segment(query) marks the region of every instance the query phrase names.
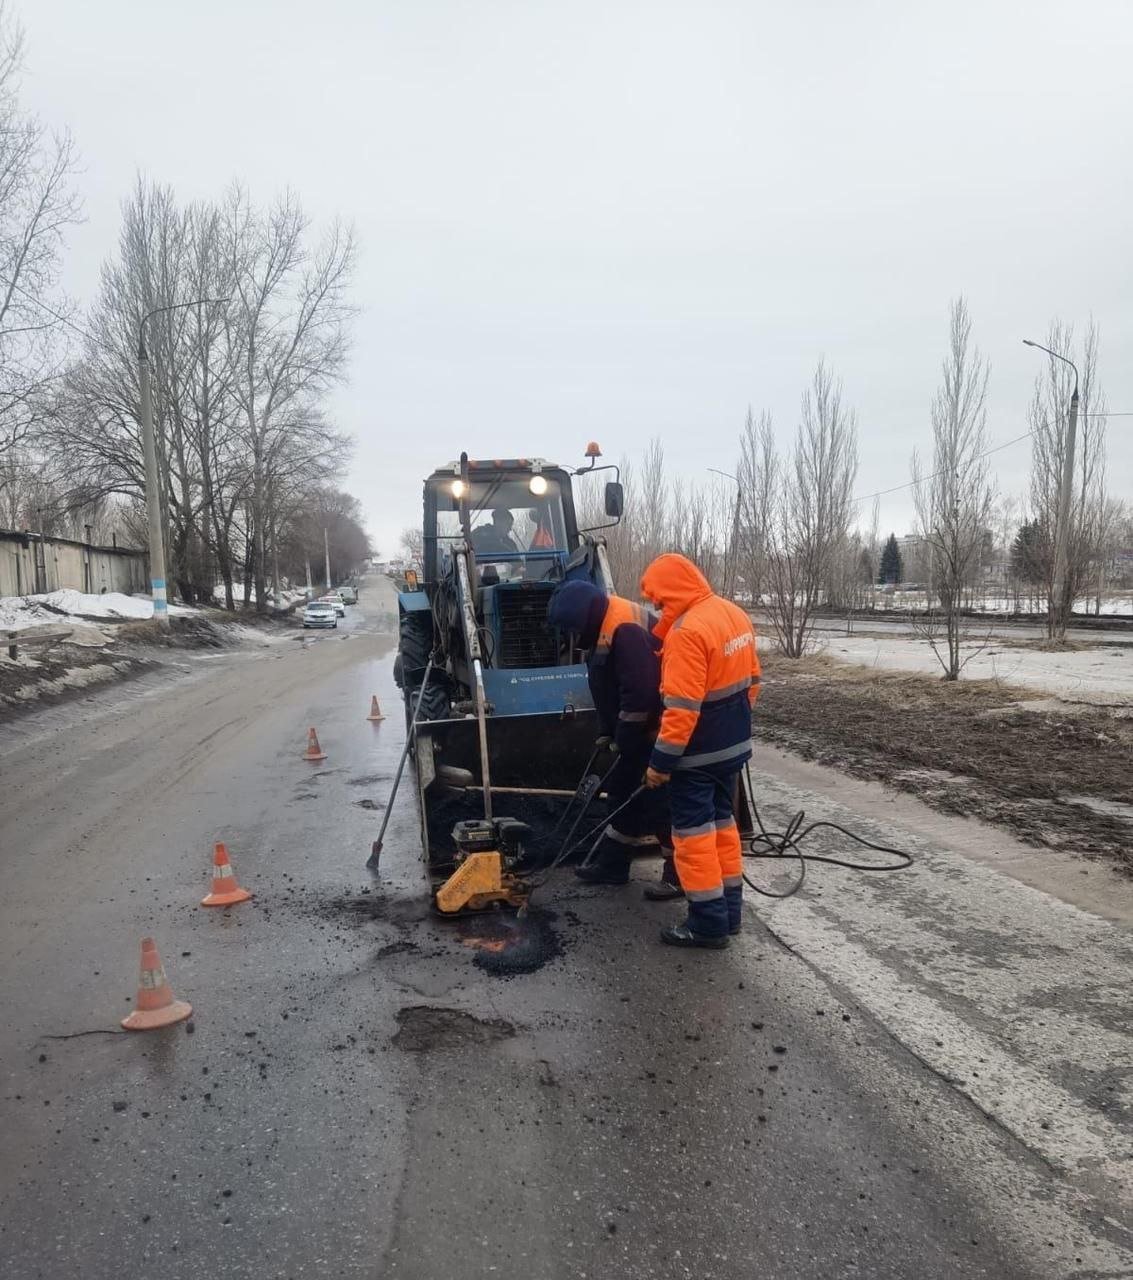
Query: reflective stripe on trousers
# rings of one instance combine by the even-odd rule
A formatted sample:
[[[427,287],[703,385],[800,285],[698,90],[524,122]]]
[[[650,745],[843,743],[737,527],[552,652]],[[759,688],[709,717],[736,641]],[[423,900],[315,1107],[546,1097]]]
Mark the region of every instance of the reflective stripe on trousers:
[[[734,815],[733,798],[739,767],[733,761],[713,767],[674,772],[669,785],[676,868],[689,905],[688,923],[695,933],[710,936],[720,936],[728,931],[728,911],[725,902],[725,887],[732,888],[742,883],[742,846]]]

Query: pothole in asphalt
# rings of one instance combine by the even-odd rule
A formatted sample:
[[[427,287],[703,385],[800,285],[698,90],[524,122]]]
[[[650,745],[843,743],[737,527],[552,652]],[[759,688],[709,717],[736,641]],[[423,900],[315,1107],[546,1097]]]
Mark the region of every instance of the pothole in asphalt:
[[[399,1010],[396,1016],[399,1028],[390,1041],[394,1046],[406,1052],[426,1052],[490,1044],[513,1037],[517,1034],[514,1025],[502,1019],[480,1019],[459,1010],[429,1006],[407,1006]]]
[[[385,803],[367,797],[357,801],[353,802],[356,806],[366,810],[381,810],[386,807]]]
[[[415,953],[421,950],[416,942],[406,941],[397,941],[381,947],[376,953],[376,959],[381,960],[398,954]]]
[[[385,774],[367,774],[348,779],[348,785],[353,786],[369,786],[382,781],[388,780],[389,775]]]

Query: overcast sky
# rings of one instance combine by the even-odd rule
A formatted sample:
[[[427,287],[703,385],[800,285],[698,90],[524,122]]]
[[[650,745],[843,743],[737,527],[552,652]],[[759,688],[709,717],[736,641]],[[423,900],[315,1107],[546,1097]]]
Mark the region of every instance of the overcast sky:
[[[1042,337],[1055,314],[1084,327],[1092,313],[1102,331],[1101,375],[1111,410],[1133,411],[1133,3],[1104,2],[717,2],[349,0],[15,0],[29,41],[24,100],[53,125],[72,129],[82,153],[86,222],[71,235],[65,285],[84,304],[92,298],[100,262],[115,248],[121,202],[140,170],[189,198],[216,196],[236,176],[263,202],[290,185],[317,220],[340,214],[356,225],[362,248],[352,374],[334,409],[359,442],[347,487],[363,500],[372,537],[388,556],[403,526],[420,522],[420,479],[453,456],[537,455],[578,462],[589,437],[616,459],[660,435],[673,468],[703,479],[708,466],[731,470],[747,405],[771,410],[783,441],[796,429],[800,394],[818,356],[826,355],[860,417],[859,495],[907,482],[911,449],[929,446],[928,411],[946,341],[948,299],[967,295],[979,344],[992,363],[989,421],[993,442],[1019,435],[1039,358],[1020,339]],[[1133,416],[1110,419],[1110,488],[1133,498]],[[1025,443],[994,456],[1002,489],[1022,492],[1030,457]],[[903,492],[883,499],[882,530],[907,528],[912,503]]]

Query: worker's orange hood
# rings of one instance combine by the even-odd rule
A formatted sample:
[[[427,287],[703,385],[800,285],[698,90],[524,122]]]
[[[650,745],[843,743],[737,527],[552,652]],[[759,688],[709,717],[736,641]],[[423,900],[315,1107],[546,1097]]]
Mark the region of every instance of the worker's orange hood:
[[[695,604],[711,596],[712,590],[706,578],[690,560],[678,553],[665,553],[654,560],[644,571],[640,585],[643,599],[660,605],[662,613],[661,620],[654,628],[654,634],[663,639],[679,617]]]

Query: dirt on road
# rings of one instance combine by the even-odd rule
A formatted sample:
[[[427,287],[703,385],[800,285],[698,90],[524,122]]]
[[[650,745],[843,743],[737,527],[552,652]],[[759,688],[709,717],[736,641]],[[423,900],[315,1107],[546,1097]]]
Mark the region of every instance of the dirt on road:
[[[999,824],[1030,845],[1107,860],[1133,876],[1133,720],[1127,711],[1066,705],[1035,692],[988,681],[946,683],[936,679],[845,664],[820,655],[794,661],[770,654],[765,661],[764,687],[754,718],[756,741],[769,741],[805,757],[857,777],[885,781],[940,810]]]

